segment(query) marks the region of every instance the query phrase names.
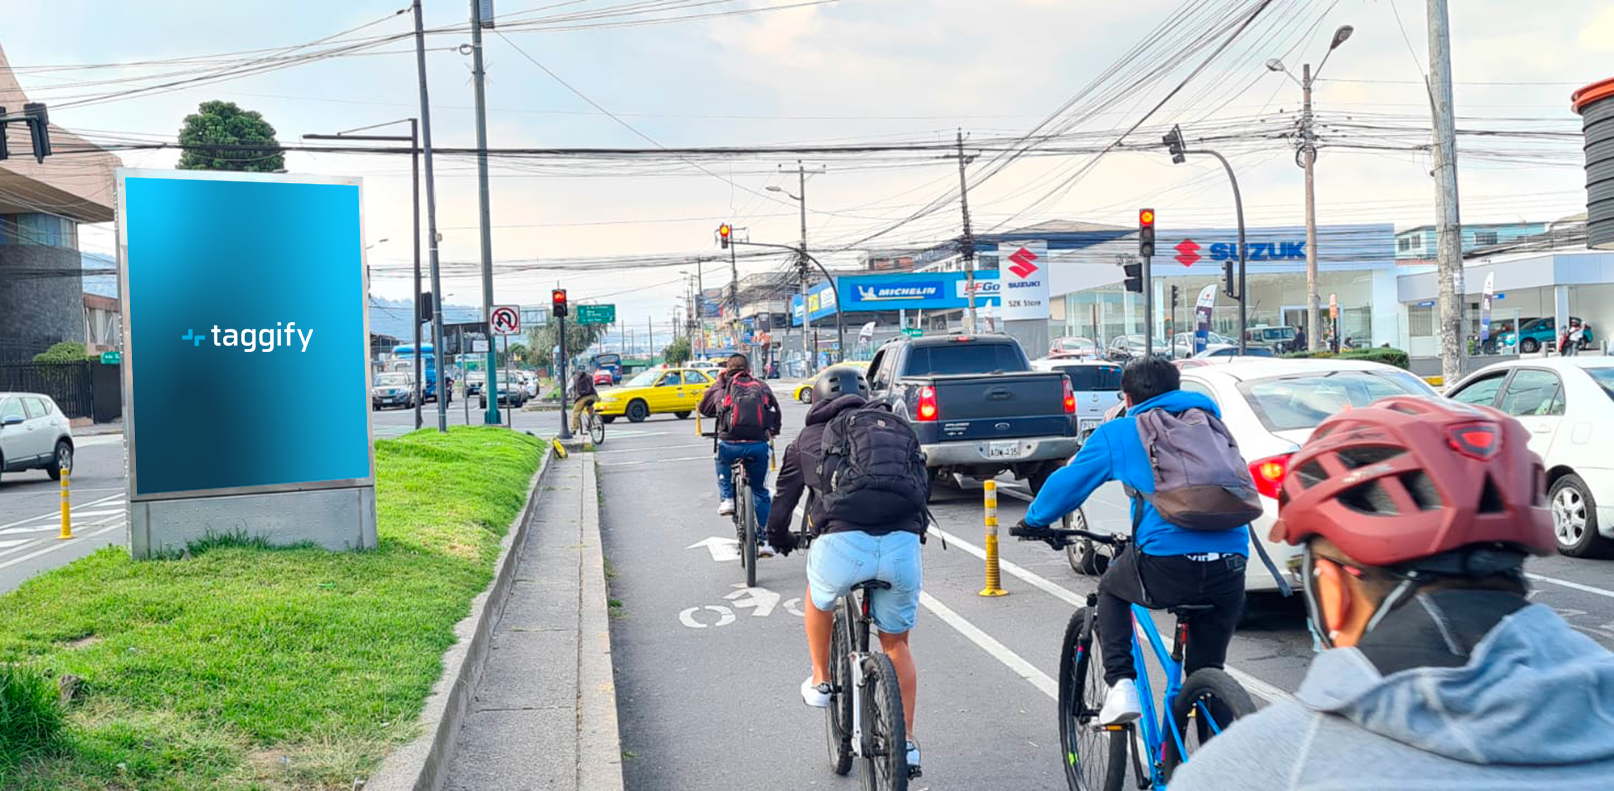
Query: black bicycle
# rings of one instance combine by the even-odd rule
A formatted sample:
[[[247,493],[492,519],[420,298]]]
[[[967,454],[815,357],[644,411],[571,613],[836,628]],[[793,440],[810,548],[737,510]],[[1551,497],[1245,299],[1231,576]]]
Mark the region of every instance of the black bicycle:
[[[1098,633],[1096,592],[1088,594],[1085,606],[1072,614],[1062,641],[1059,668],[1058,707],[1062,759],[1070,791],[1120,791],[1126,780],[1129,749],[1136,788],[1164,790],[1175,768],[1188,760],[1189,755],[1236,719],[1255,712],[1254,704],[1242,686],[1222,669],[1204,668],[1182,678],[1189,622],[1198,613],[1211,609],[1209,605],[1190,605],[1167,608],[1176,618],[1173,643],[1169,653],[1146,608],[1132,604],[1132,654],[1142,713],[1135,723],[1104,727],[1097,722],[1107,692],[1100,659],[1093,654]],[[1014,527],[1009,534],[1023,540],[1042,540],[1058,551],[1078,539],[1109,545],[1117,558],[1129,542],[1126,537],[1073,529]],[[1166,681],[1157,716],[1141,635],[1156,659]]]
[[[752,485],[746,472],[744,459],[738,459],[731,464],[730,472],[734,495],[734,509],[732,514],[742,567],[745,572],[746,586],[756,588],[757,561],[761,527],[758,523],[752,491]],[[712,437],[714,455],[718,452],[718,434],[702,432],[702,436]]]
[[[831,702],[826,711],[826,730],[831,768],[839,776],[849,773],[854,758],[861,759],[861,784],[864,791],[906,791],[910,777],[903,705],[894,665],[884,653],[870,650],[870,590],[891,588],[888,582],[871,580],[856,584],[836,605],[830,655]]]

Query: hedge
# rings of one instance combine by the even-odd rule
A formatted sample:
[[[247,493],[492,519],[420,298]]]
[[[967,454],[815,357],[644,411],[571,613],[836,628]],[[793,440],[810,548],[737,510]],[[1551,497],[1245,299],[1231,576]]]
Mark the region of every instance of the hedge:
[[[1383,363],[1410,371],[1410,357],[1405,350],[1378,347],[1364,349],[1346,350],[1336,354],[1326,350],[1293,352],[1282,355],[1286,358],[1337,359],[1360,360]]]

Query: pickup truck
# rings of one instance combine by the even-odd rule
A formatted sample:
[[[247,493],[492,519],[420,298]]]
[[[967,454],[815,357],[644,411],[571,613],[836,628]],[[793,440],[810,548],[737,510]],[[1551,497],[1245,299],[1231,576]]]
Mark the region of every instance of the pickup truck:
[[[909,419],[919,438],[933,481],[953,472],[979,479],[991,479],[1006,470],[1027,481],[1035,494],[1050,475],[1078,451],[1076,401],[1069,378],[1059,371],[1034,371],[1018,342],[1007,335],[944,335],[896,339],[887,343],[873,356],[868,375],[872,400],[883,400]]]

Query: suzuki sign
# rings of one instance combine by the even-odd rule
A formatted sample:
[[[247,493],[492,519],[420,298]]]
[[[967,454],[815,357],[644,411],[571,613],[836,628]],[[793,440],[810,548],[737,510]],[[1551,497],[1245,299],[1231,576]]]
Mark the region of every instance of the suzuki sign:
[[[1002,303],[1002,317],[1003,321],[1047,320],[1049,316],[1049,260],[1047,243],[1043,241],[1024,242],[1011,250],[1008,246],[1000,248],[1000,259],[1007,264],[999,272]]]

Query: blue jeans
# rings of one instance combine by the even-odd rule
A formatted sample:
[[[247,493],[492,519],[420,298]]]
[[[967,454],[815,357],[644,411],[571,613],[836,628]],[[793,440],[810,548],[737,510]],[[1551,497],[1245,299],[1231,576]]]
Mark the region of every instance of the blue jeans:
[[[720,494],[723,499],[732,499],[736,496],[731,478],[731,465],[737,460],[745,460],[745,471],[752,489],[754,509],[758,523],[757,528],[760,536],[767,524],[771,507],[771,495],[767,485],[769,458],[769,443],[759,441],[747,442],[725,441],[720,442],[715,463]]]

